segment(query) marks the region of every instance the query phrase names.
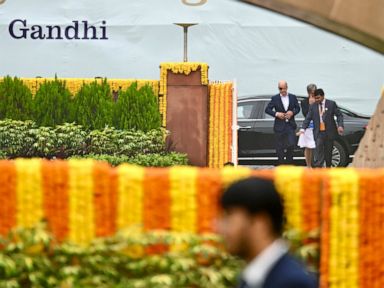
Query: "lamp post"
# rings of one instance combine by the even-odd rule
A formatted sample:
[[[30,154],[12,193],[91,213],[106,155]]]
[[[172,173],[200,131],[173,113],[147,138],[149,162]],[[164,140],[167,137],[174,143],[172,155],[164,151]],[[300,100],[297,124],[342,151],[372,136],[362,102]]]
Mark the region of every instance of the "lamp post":
[[[188,62],[187,50],[188,44],[188,28],[195,25],[199,25],[196,23],[173,23],[178,26],[183,27],[184,35],[184,62]]]

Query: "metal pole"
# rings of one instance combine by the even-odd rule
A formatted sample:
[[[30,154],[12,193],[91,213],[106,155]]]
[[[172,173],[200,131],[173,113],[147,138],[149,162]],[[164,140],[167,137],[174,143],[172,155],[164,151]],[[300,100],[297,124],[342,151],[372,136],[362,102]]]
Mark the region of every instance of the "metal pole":
[[[188,55],[187,57],[188,50],[187,52],[188,48],[187,49],[188,45],[188,26],[185,26],[183,27],[184,31],[184,62],[188,62]]]
[[[173,23],[178,26],[183,27],[184,39],[184,53],[183,60],[184,62],[188,62],[188,28],[192,26],[197,25],[197,23]]]

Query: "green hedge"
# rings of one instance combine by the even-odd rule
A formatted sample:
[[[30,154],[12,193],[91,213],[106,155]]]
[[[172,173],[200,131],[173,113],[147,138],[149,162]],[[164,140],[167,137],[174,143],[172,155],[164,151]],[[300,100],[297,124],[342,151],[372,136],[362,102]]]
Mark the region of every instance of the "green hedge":
[[[188,165],[188,159],[186,155],[178,153],[172,152],[171,153],[161,154],[157,153],[151,154],[139,154],[135,156],[131,157],[125,156],[101,155],[86,155],[82,157],[78,156],[72,158],[89,158],[93,159],[107,162],[113,166],[117,166],[124,163],[134,164],[147,167],[168,167],[178,165]]]
[[[158,106],[157,97],[155,96],[151,87],[145,86],[137,90],[137,83],[133,83],[129,88],[121,93],[114,108],[114,127],[118,127],[121,129],[131,129],[147,131],[161,127],[161,118]],[[136,93],[140,94],[140,97],[137,97]]]
[[[71,114],[72,103],[70,91],[65,87],[65,82],[58,80],[56,77],[54,81],[46,81],[41,85],[34,98],[33,103],[33,118],[39,126],[53,126],[65,123],[71,121],[68,121]]]
[[[0,83],[0,119],[11,118],[15,120],[26,120],[31,119],[32,115],[32,96],[31,92],[28,88],[20,79],[7,76]]]
[[[76,123],[90,129],[100,129],[112,125],[113,109],[113,101],[110,87],[105,78],[101,83],[93,82],[88,84],[84,84],[73,99],[72,120]],[[140,97],[142,96],[135,93],[135,96]],[[119,128],[124,128],[119,126],[115,126]],[[124,112],[128,113],[128,110]]]
[[[114,96],[109,85],[105,78],[101,81],[96,81],[82,86],[76,95],[72,95],[66,87],[65,81],[62,81],[56,78],[54,80],[44,82],[39,88],[34,98],[28,88],[20,79],[7,76],[0,83],[0,120],[4,119],[23,120],[31,120],[42,126],[54,126],[73,122],[89,129],[101,129],[107,126],[113,126],[119,129],[131,129],[140,130],[146,132],[161,127],[161,116],[159,111],[157,94],[156,96],[151,88],[148,84],[138,90],[136,82],[125,90],[118,91],[117,101],[114,101]]]
[[[80,156],[92,154],[97,155],[103,154],[128,157],[134,163],[142,163],[147,166],[157,162],[160,166],[167,166],[171,163],[183,164],[185,160],[185,155],[172,153],[168,155],[166,154],[163,129],[152,130],[146,133],[141,131],[119,130],[113,128],[107,127],[101,130],[88,130],[79,125],[72,123],[66,123],[52,127],[39,127],[35,122],[27,121],[4,120],[0,122],[0,156],[5,156],[9,158],[24,157],[65,158],[73,156]],[[141,154],[157,154],[153,156],[147,156]]]

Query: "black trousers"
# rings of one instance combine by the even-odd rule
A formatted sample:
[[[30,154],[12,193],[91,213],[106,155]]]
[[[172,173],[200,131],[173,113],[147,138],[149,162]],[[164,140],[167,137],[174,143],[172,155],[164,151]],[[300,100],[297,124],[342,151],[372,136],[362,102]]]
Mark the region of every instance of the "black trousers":
[[[324,167],[324,162],[328,168],[332,167],[332,158],[333,144],[334,140],[327,135],[326,132],[319,132],[319,134],[315,141],[316,145],[316,147],[314,153],[314,167]]]
[[[281,132],[275,132],[276,154],[277,152],[278,161],[278,165],[285,164],[293,164],[293,154],[296,141],[296,138],[295,131],[291,126],[287,125],[286,124],[285,130]]]

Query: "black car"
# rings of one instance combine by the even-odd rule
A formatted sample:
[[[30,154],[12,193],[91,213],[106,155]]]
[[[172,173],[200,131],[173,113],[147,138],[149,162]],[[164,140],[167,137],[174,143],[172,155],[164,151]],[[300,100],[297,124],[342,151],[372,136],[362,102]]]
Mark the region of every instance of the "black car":
[[[265,109],[269,102],[272,96],[253,96],[238,99],[238,156],[239,164],[249,165],[260,164],[265,164],[272,165],[277,164],[277,158],[275,148],[275,140],[273,128],[274,118],[265,113]],[[350,163],[368,124],[370,117],[356,113],[339,106],[339,108],[343,114],[344,118],[344,134],[335,138],[332,160],[332,166],[346,166]],[[304,159],[303,149],[296,146],[294,154],[294,161],[298,164],[304,164]],[[299,129],[304,119],[301,108],[300,113],[294,117]],[[307,97],[296,97],[300,103]]]

